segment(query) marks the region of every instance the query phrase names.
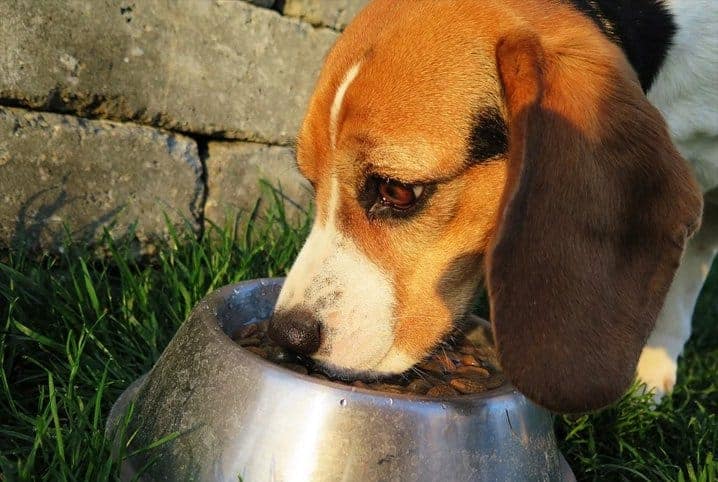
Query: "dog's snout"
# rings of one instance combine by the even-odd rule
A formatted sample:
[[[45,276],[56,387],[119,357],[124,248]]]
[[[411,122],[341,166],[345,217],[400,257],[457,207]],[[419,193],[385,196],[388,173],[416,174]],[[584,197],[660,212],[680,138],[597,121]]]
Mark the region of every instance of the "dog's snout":
[[[276,312],[270,320],[268,332],[271,339],[279,345],[302,355],[310,355],[318,351],[321,341],[321,324],[309,311],[292,309],[292,310]]]

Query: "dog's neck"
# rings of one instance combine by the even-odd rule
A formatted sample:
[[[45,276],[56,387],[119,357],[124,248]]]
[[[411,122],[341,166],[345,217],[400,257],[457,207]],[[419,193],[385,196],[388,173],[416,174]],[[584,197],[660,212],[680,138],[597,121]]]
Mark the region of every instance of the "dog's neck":
[[[573,6],[592,19],[609,38],[621,47],[638,75],[644,93],[649,90],[665,59],[677,29],[673,16],[663,0],[568,0]]]

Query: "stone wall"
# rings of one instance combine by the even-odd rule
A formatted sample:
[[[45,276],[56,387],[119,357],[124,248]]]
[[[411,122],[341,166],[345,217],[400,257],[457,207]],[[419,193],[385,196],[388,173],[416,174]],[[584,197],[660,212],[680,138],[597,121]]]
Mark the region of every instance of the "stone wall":
[[[199,232],[209,221],[223,225],[226,216],[253,207],[260,193],[259,179],[281,186],[286,195],[301,206],[308,202],[309,190],[295,170],[291,146],[323,59],[340,32],[367,0],[0,0],[0,247],[22,243],[44,248],[56,246],[63,238],[65,226],[75,238],[92,242],[106,229],[119,237],[131,229],[142,242],[166,234],[165,215],[172,223],[186,225]]]

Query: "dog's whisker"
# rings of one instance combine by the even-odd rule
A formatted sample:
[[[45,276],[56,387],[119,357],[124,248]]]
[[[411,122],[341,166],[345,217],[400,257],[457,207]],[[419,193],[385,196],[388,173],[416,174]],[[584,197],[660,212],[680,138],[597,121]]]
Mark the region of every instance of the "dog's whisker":
[[[413,367],[412,367],[410,371],[415,374],[418,378],[420,378],[425,381],[427,381],[426,374],[424,371],[415,366]]]

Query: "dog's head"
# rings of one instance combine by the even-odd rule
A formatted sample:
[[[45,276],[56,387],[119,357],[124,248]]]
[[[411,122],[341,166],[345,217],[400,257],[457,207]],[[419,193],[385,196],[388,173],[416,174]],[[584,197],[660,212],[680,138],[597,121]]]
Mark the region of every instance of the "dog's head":
[[[429,354],[467,310],[483,279],[488,286],[494,329],[503,369],[516,387],[541,404],[560,411],[581,411],[603,406],[619,396],[631,382],[639,352],[655,320],[688,237],[698,225],[702,205],[700,194],[684,160],[678,155],[656,110],[648,104],[636,77],[620,49],[609,42],[587,18],[556,2],[546,11],[527,1],[376,0],[351,24],[328,55],[297,141],[298,167],[315,188],[317,212],[312,232],[289,274],[269,329],[275,339],[342,374],[393,374],[403,372]]]

